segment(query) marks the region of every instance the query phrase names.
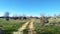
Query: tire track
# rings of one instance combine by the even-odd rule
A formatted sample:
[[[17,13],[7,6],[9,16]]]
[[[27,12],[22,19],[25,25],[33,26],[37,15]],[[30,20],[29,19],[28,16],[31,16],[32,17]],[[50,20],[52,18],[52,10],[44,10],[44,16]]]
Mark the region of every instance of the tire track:
[[[26,29],[26,28],[30,22],[29,21],[27,22],[26,23],[22,25],[23,26],[19,28],[17,32],[13,32],[13,34],[23,34],[23,30]]]
[[[28,28],[29,28],[29,30],[28,34],[37,34],[35,30],[34,29],[34,20],[32,20]]]
[[[34,29],[34,20],[32,18],[31,20],[22,25],[23,26],[19,28],[18,31],[13,33],[14,34],[23,34],[23,29],[24,31],[27,27],[28,29],[28,34],[36,34],[36,31]]]

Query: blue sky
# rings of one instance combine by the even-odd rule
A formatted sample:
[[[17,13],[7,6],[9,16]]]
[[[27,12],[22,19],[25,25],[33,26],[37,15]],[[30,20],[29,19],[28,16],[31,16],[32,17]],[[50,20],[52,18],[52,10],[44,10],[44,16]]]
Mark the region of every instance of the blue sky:
[[[10,15],[23,15],[23,14],[28,16],[32,15],[33,16],[40,16],[40,14],[49,15],[51,15],[58,14],[56,15],[60,14],[60,0],[0,0],[0,16],[4,15],[5,12],[10,12]]]

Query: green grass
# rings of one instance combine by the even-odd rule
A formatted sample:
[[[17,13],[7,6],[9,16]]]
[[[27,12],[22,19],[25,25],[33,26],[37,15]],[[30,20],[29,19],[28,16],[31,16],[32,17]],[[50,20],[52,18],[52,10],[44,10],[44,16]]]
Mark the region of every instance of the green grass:
[[[51,18],[50,20],[49,18],[49,22],[48,25],[45,25],[41,26],[41,23],[40,23],[38,18],[37,20],[35,19],[36,20],[34,24],[35,28],[35,30],[37,33],[38,34],[60,34],[60,25],[59,27],[60,23],[60,18],[56,18],[56,19]],[[4,19],[0,19],[0,25],[4,26],[3,27],[2,30],[3,28],[4,34],[12,34],[13,32],[19,30],[17,29],[23,25],[21,24],[23,24],[29,20],[15,20],[9,19],[11,20],[7,21]],[[53,23],[57,24],[58,25],[54,25],[55,24]],[[54,24],[52,25],[50,24]]]
[[[39,34],[60,34],[60,26],[52,25],[53,26],[49,25],[44,26],[46,25],[42,26],[40,24],[36,23],[35,26],[35,31]]]
[[[38,34],[60,34],[60,18],[55,18],[57,19],[51,18],[49,19],[49,23],[46,23],[49,25],[45,25],[41,26],[43,24],[40,23],[40,19],[35,19],[34,26],[35,26],[35,30],[37,33]],[[51,25],[52,24],[54,25]]]
[[[40,26],[42,25],[38,22],[39,23],[35,23],[34,22],[35,30],[37,33],[38,34],[60,34],[60,18],[56,18],[56,19],[51,18],[50,20],[49,18],[49,22],[48,25],[46,25]],[[54,25],[54,24],[58,24],[56,25]],[[53,24],[52,26],[51,24],[52,24]]]
[[[7,21],[4,19],[0,19],[0,25],[4,26],[2,28],[4,32],[4,34],[12,34],[12,32],[17,31],[20,26],[21,28],[22,24],[26,23],[24,22],[17,21],[15,20],[11,20]]]

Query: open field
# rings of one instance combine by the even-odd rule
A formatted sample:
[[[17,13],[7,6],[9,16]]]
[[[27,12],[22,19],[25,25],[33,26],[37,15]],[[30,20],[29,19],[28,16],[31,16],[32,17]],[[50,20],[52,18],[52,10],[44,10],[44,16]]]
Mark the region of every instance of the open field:
[[[34,29],[37,33],[38,34],[60,34],[60,18],[55,18],[57,19],[51,18],[49,19],[49,23],[47,23],[42,26],[41,25],[40,20],[38,19],[33,19],[35,20],[33,26],[34,24],[34,28],[36,29]],[[4,32],[4,34],[12,34],[13,32],[17,32],[20,27],[22,27],[22,25],[26,23],[26,22],[31,20],[26,19],[28,20],[15,20],[11,19],[8,21],[7,21],[4,19],[0,19],[0,25],[4,26],[2,28]],[[24,25],[24,27],[25,27],[25,26]]]
[[[19,30],[17,29],[23,25],[21,24],[24,24],[26,20],[25,21],[13,20],[6,21],[5,19],[0,19],[0,25],[4,26],[1,28],[3,29],[5,34],[11,34],[13,32]]]
[[[51,18],[49,19],[49,23],[47,23],[42,26],[41,25],[39,22],[35,23],[37,22],[34,23],[35,29],[35,31],[39,34],[60,34],[60,18],[55,18],[57,19]]]

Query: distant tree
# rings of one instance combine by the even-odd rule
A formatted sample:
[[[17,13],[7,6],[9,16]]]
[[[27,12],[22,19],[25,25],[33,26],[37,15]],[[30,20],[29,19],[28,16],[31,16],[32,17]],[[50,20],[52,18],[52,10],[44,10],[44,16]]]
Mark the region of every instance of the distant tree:
[[[45,23],[46,23],[50,22],[47,20],[50,18],[46,17],[45,18]]]
[[[57,15],[55,13],[54,15],[54,19],[56,19]]]
[[[43,26],[44,24],[49,22],[47,17],[43,14],[41,14],[40,20],[40,24],[41,22]]]
[[[5,15],[6,20],[9,21],[9,12],[6,12]]]
[[[22,18],[22,16],[18,16],[18,19],[21,20]]]
[[[60,18],[60,14],[56,16],[58,17],[56,18]]]
[[[34,17],[37,19],[39,19],[39,17]]]
[[[22,18],[23,20],[27,19],[27,18],[25,14],[23,14]]]
[[[14,16],[13,14],[13,19],[16,20],[18,19],[18,16],[16,15]]]
[[[24,15],[23,19],[27,19],[26,15],[25,17]]]

